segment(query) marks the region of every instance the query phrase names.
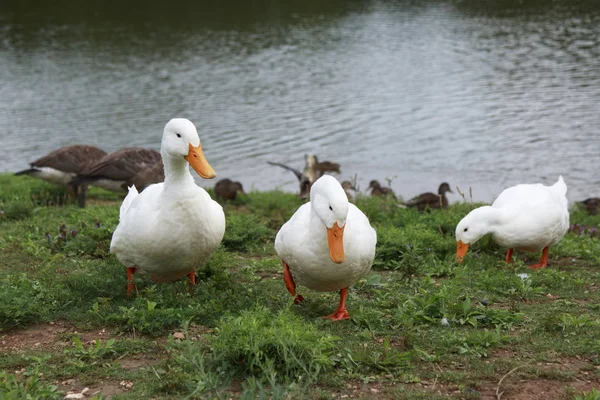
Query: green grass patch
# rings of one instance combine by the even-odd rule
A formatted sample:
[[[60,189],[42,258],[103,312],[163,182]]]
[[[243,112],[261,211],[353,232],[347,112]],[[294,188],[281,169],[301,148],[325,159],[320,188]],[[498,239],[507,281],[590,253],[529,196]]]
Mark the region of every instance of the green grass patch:
[[[329,399],[343,395],[367,398],[477,398],[495,392],[499,380],[509,371],[528,362],[505,379],[512,381],[542,379],[560,383],[565,398],[597,399],[594,388],[600,381],[600,342],[598,338],[600,302],[600,239],[591,231],[600,224],[600,216],[589,216],[575,205],[570,221],[578,226],[550,251],[549,267],[535,272],[527,266],[539,259],[539,254],[516,253],[516,263],[504,265],[504,251],[488,237],[471,246],[463,264],[455,262],[454,226],[473,206],[465,203],[426,213],[400,208],[394,199],[359,196],[356,203],[369,217],[379,236],[373,271],[350,288],[347,303],[352,320],[333,323],[320,317],[331,313],[339,300],[339,293],[320,293],[298,286],[306,301],[295,306],[283,283],[280,263],[272,245],[278,228],[304,203],[297,196],[279,191],[250,193],[224,205],[228,225],[223,242],[207,264],[197,270],[197,284],[190,293],[186,279],[162,285],[136,274],[137,295],[127,297],[125,269],[108,250],[118,219],[120,197],[94,188],[89,191],[89,207],[79,210],[64,189],[27,177],[0,175],[0,335],[7,346],[0,351],[0,398],[62,398],[69,388],[61,383],[75,378],[74,390],[87,386],[115,393],[118,399],[158,398]],[[27,329],[51,322],[64,325],[66,330],[49,342],[32,343]],[[85,338],[100,331],[106,332],[92,341]],[[175,340],[175,333],[184,333],[185,340]],[[441,392],[431,390],[434,381]],[[566,388],[577,383],[578,391]],[[119,383],[132,382],[130,389]],[[21,342],[26,347],[10,348]]]

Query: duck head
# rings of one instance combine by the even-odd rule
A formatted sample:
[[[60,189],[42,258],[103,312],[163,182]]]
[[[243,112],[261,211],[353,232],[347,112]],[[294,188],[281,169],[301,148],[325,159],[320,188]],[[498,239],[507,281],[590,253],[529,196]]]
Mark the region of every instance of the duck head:
[[[174,160],[186,160],[192,167],[202,178],[211,179],[215,177],[216,173],[206,159],[203,153],[200,141],[196,128],[192,122],[184,118],[173,118],[165,125],[161,146],[161,153],[163,160],[171,159]]]
[[[247,195],[246,194],[241,183],[242,182],[236,181],[232,184],[234,190],[239,193],[243,195]]]
[[[448,192],[453,193],[448,183],[445,182],[440,185],[438,190],[438,194],[443,196],[446,192]]]
[[[353,184],[349,181],[343,181],[341,184],[342,188],[345,190],[356,190]]]
[[[473,210],[462,219],[458,224],[455,231],[455,235],[457,243],[457,250],[455,258],[462,262],[462,261],[468,250],[469,246],[477,241],[482,237],[492,231],[492,225],[495,219],[494,217],[495,211],[491,206],[484,206]]]
[[[333,262],[338,263],[342,263],[345,258],[343,242],[343,235],[345,227],[349,204],[346,195],[339,182],[334,178],[328,175],[324,175],[313,184],[310,191],[311,209],[325,226],[327,230],[327,237],[330,257]]]
[[[381,188],[381,184],[376,180],[372,180],[369,185],[368,189],[374,190],[375,189],[379,189]]]

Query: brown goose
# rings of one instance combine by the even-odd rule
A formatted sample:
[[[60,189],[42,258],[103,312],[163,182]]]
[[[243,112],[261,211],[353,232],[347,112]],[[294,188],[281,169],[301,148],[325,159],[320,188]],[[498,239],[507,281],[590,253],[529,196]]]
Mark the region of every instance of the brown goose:
[[[372,180],[369,185],[368,189],[371,189],[371,192],[372,196],[387,196],[392,195],[395,199],[395,195],[392,189],[388,187],[382,187],[380,183],[376,180]]]
[[[447,198],[445,194],[448,192],[452,192],[448,183],[445,182],[440,185],[438,191],[438,195],[430,192],[422,194],[414,198],[405,204],[409,207],[416,207],[419,211],[423,211],[429,208],[431,209],[436,208],[448,208],[448,202]]]
[[[596,215],[600,213],[600,198],[589,198],[581,202],[584,206],[587,212],[592,215]]]
[[[224,199],[231,200],[235,200],[237,196],[238,192],[245,195],[242,184],[236,181],[235,182],[229,179],[225,178],[218,181],[215,185],[214,190],[217,197]]]
[[[164,181],[164,171],[162,167],[160,153],[154,150],[136,147],[125,148],[109,154],[87,168],[72,180],[70,184],[84,184],[96,186],[111,191],[119,193],[127,193],[127,188],[137,183],[140,187],[136,186],[140,191],[145,187],[151,184]],[[85,207],[85,194],[82,190],[79,200],[80,207]]]
[[[31,168],[15,173],[15,175],[29,175],[59,185],[66,185],[78,174],[82,172],[85,168],[101,159],[107,153],[96,147],[88,145],[69,145],[60,148],[34,161],[29,164]]]

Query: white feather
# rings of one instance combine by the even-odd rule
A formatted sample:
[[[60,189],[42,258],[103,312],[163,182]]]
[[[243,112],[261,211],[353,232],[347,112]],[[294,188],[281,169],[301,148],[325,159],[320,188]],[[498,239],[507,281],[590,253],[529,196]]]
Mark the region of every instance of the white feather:
[[[472,211],[459,222],[456,229],[456,240],[468,244],[474,243],[484,235],[491,233],[495,242],[504,247],[520,249],[531,251],[540,251],[545,247],[555,245],[565,234],[569,228],[569,219],[568,202],[566,197],[567,187],[561,175],[555,185],[547,186],[540,184],[521,184],[505,189],[491,205],[478,208]]]
[[[285,261],[289,266],[294,279],[297,283],[317,291],[329,291],[342,289],[355,283],[370,271],[374,258],[377,239],[375,230],[371,226],[367,217],[355,206],[348,201],[344,191],[335,179],[328,176],[323,176],[311,187],[311,202],[302,205],[290,219],[280,229],[275,240],[275,249],[279,257]],[[329,198],[335,196],[335,201],[347,203],[343,236],[343,243],[345,259],[341,264],[336,264],[331,260],[328,246],[326,226],[322,219],[317,215],[314,205],[316,195],[323,196]],[[325,178],[326,186],[317,183]]]

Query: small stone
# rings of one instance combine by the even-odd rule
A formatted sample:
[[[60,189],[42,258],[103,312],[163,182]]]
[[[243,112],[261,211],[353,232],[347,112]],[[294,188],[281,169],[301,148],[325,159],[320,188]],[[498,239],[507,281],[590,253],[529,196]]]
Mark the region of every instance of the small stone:
[[[121,381],[119,385],[127,389],[131,389],[133,386],[133,382],[124,380],[122,381]]]
[[[87,393],[91,390],[87,387],[85,388],[81,391],[82,394],[87,395]]]
[[[442,326],[449,326],[449,320],[448,322],[447,318],[442,318],[440,322]]]
[[[371,388],[370,391],[375,394],[379,393],[379,390],[375,388]]]
[[[481,303],[483,306],[488,306],[488,304],[489,304],[487,300],[482,300]]]
[[[71,393],[73,394],[68,394],[63,398],[66,399],[84,399],[85,397],[85,395],[81,393]]]
[[[48,323],[51,325],[55,325],[55,322],[51,321]]]
[[[179,340],[184,340],[185,338],[184,334],[181,332],[177,332],[173,334],[173,338]]]

